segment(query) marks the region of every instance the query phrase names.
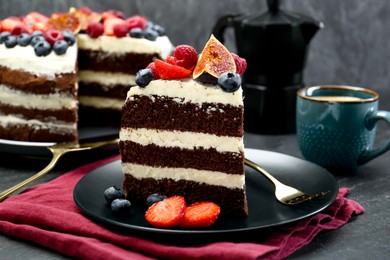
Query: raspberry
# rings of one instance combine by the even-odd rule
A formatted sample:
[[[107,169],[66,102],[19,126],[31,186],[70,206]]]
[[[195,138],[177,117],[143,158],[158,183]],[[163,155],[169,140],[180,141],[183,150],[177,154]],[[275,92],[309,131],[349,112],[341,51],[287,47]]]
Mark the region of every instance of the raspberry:
[[[43,33],[45,40],[50,43],[51,47],[56,41],[63,40],[64,40],[64,37],[61,31],[52,29],[50,29]]]
[[[237,54],[231,53],[232,57],[233,56],[236,66],[236,73],[243,75],[245,71],[247,67],[247,63],[245,59],[238,56]]]
[[[129,29],[130,30],[134,28],[141,28],[143,31],[145,28],[147,23],[147,19],[144,17],[139,15],[135,15],[135,16],[130,17],[125,21],[128,23]]]
[[[154,61],[155,67],[155,69],[157,73],[161,79],[179,79],[187,77],[193,72],[177,65],[173,65],[162,61],[157,59]]]
[[[186,45],[180,45],[178,46],[177,46],[174,52],[175,61],[176,65],[189,69],[193,68],[196,64],[198,59],[198,55],[196,51],[193,47]]]
[[[86,32],[91,38],[97,38],[101,35],[102,35],[104,31],[104,25],[98,22],[92,22],[87,25]]]
[[[113,28],[113,32],[116,37],[120,38],[126,36],[129,31],[129,28],[126,22],[124,21],[123,23],[119,23],[114,25]]]
[[[27,29],[23,26],[19,25],[17,25],[12,29],[11,34],[17,36],[21,35],[23,33],[28,33]]]

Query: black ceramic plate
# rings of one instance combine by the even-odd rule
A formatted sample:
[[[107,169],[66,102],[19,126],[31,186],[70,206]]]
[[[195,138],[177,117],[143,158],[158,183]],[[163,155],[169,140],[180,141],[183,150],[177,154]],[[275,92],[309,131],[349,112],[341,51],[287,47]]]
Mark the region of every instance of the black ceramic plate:
[[[28,142],[0,139],[0,152],[16,154],[21,155],[47,157],[51,156],[51,154],[46,147],[47,147],[56,143],[50,142]],[[86,139],[92,139],[97,138],[95,139],[103,138],[107,136],[119,135],[119,129],[115,128],[93,127],[82,127],[78,130],[79,132],[79,136],[80,142]]]
[[[276,200],[273,193],[273,185],[264,177],[250,168],[246,168],[246,179],[249,214],[248,218],[219,218],[212,227],[204,229],[166,229],[154,228],[147,223],[144,217],[146,207],[143,203],[139,204],[133,203],[132,214],[128,216],[118,216],[112,213],[104,198],[104,190],[113,185],[121,187],[123,176],[120,167],[120,161],[115,161],[98,168],[90,172],[79,181],[74,190],[74,199],[77,205],[86,215],[102,224],[122,232],[131,234],[135,232],[152,235],[200,235],[206,238],[210,235],[235,235],[239,233],[273,227],[299,220],[315,214],[323,210],[334,201],[338,193],[338,185],[336,179],[326,170],[316,165],[294,157],[278,153],[252,149],[245,149],[246,157],[258,163],[281,181],[296,187],[308,193],[315,193],[325,191],[330,191],[327,195],[319,199],[298,205],[292,206],[283,205]]]

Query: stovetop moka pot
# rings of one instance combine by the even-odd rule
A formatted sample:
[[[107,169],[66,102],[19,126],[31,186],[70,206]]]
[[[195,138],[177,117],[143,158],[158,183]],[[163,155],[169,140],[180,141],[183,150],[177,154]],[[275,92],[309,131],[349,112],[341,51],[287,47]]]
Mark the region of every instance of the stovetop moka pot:
[[[267,0],[268,10],[259,13],[232,15],[226,15],[218,20],[213,29],[213,33],[217,39],[224,43],[224,32],[227,27],[233,27],[238,55],[246,59],[248,66],[243,78],[244,86],[244,94],[247,90],[245,101],[245,115],[247,128],[254,124],[254,129],[245,129],[254,132],[274,133],[295,132],[295,110],[296,90],[303,86],[303,72],[306,64],[308,48],[311,40],[318,30],[323,27],[322,22],[300,14],[280,9],[280,0]],[[260,125],[267,125],[268,130],[262,131]],[[247,98],[250,91],[251,98]],[[258,103],[263,101],[263,105]]]

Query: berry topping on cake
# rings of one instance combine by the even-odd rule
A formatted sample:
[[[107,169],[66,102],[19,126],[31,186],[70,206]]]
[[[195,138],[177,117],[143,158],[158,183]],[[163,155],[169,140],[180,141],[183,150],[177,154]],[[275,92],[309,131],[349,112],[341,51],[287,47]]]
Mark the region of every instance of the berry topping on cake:
[[[104,32],[104,28],[103,24],[102,24],[98,22],[92,22],[87,25],[86,32],[91,38],[97,38],[103,34]]]
[[[112,16],[117,18],[124,19],[125,16],[124,16],[123,12],[116,10],[107,10],[107,11],[103,13],[103,16],[108,14],[112,15]]]
[[[149,40],[151,41],[155,41],[158,36],[159,36],[158,32],[154,31],[156,30],[150,29],[146,29],[144,32],[144,37]]]
[[[146,205],[149,207],[153,205],[153,204],[163,200],[167,198],[167,196],[161,194],[155,193],[156,194],[152,194],[147,197],[146,201]]]
[[[215,203],[206,201],[196,202],[186,207],[184,216],[179,225],[179,227],[188,228],[195,228],[208,227],[214,224],[218,217],[221,211],[219,206]]]
[[[167,63],[158,59],[154,60],[156,72],[161,79],[179,79],[187,77],[191,75],[192,71],[180,66]]]
[[[17,25],[12,29],[11,34],[17,36],[21,35],[23,33],[28,33],[28,32],[27,28],[23,25]]]
[[[236,66],[236,71],[237,73],[243,75],[247,67],[247,63],[245,59],[238,56],[237,54],[231,53],[232,57],[233,56]]]
[[[9,35],[5,38],[4,43],[7,48],[12,48],[16,46],[18,42],[17,37],[13,35]]]
[[[107,203],[111,204],[112,201],[116,199],[121,199],[125,198],[125,196],[121,190],[122,189],[120,189],[114,185],[108,188],[104,191],[104,197],[107,202]]]
[[[173,196],[165,199],[154,204],[148,208],[145,214],[145,218],[147,222],[151,225],[156,227],[167,228],[173,227],[179,224],[184,216],[186,207],[186,203],[184,197],[180,196]]]
[[[41,56],[45,56],[49,55],[51,51],[51,47],[50,43],[45,40],[41,41],[40,41],[34,45],[34,50],[36,55],[40,57]]]
[[[226,48],[223,44],[216,39],[212,34],[209,40],[200,54],[198,61],[194,69],[193,78],[195,79],[199,77],[202,73],[207,73],[217,78],[224,72],[236,72],[236,67],[234,59],[230,52]]]
[[[113,17],[105,19],[103,24],[104,26],[104,34],[108,36],[115,36],[114,31],[114,26],[118,24],[122,24],[124,21],[121,19],[116,17]]]
[[[138,86],[143,87],[147,86],[154,78],[152,70],[148,69],[142,69],[136,73],[135,82]]]
[[[74,34],[69,30],[65,30],[63,31],[62,32],[62,33],[66,42],[67,42],[69,46],[71,46],[76,42],[76,38]]]
[[[60,55],[65,54],[69,46],[67,42],[64,40],[58,40],[60,41],[56,41],[53,45],[53,51],[58,55]]]
[[[46,41],[43,35],[35,35],[37,36],[33,36],[31,40],[31,45],[34,46],[38,43],[42,41]]]
[[[196,64],[198,60],[198,55],[196,51],[192,46],[186,45],[180,45],[175,48],[174,55],[175,64],[179,66],[183,67],[187,69],[193,69]]]
[[[143,38],[144,36],[143,30],[140,28],[136,27],[136,28],[131,29],[129,35],[131,36],[129,37],[138,38]]]
[[[152,71],[153,77],[154,80],[159,79],[160,79],[160,78],[156,71],[155,64],[156,63],[152,62],[147,66],[147,69],[150,69]]]
[[[27,33],[23,33],[19,35],[18,40],[18,45],[22,46],[26,46],[30,45],[32,38],[33,37],[29,34]]]
[[[53,29],[49,29],[43,33],[43,35],[47,42],[48,42],[52,45],[57,41],[64,40],[64,37],[61,31]]]
[[[168,56],[166,60],[166,62],[173,65],[177,65],[175,59],[175,57],[173,56]]]
[[[0,22],[2,32],[3,31],[12,32],[13,29],[17,26],[28,27],[17,17],[8,17]]]
[[[224,72],[218,79],[218,85],[226,92],[234,92],[239,89],[239,88],[241,85],[241,78],[239,74],[231,72]]]
[[[126,20],[126,21],[128,25],[129,29],[130,30],[134,28],[139,28],[143,30],[144,30],[148,21],[145,17],[139,15],[135,15],[130,17]]]
[[[124,37],[128,34],[129,30],[128,24],[124,21],[121,23],[115,24],[113,28],[113,32],[115,36],[119,38]]]
[[[82,26],[82,25],[79,18],[78,18],[76,13],[72,12],[67,12],[69,13],[54,14],[51,16],[47,23],[48,28],[51,29],[60,30],[58,31],[69,30],[73,32],[73,33],[77,33],[81,30]]]
[[[0,35],[0,44],[4,43],[5,39],[10,35],[11,35],[11,33],[7,31],[3,31],[5,32],[1,32]]]

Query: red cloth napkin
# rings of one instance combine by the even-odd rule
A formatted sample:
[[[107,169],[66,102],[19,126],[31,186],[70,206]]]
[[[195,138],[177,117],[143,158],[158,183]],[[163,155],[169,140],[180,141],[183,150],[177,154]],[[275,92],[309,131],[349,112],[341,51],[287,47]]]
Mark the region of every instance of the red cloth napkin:
[[[52,249],[66,256],[83,259],[153,259],[157,258],[172,259],[255,259],[259,258],[272,259],[283,259],[310,242],[319,232],[326,230],[334,230],[347,223],[353,215],[361,214],[365,210],[356,202],[344,197],[350,190],[346,188],[341,188],[337,198],[326,210],[309,218],[273,229],[262,242],[223,242],[217,241],[207,244],[192,246],[185,246],[170,244],[162,244],[134,236],[118,234],[99,225],[87,218],[78,208],[73,200],[73,190],[77,182],[88,172],[106,163],[116,160],[120,156],[116,156],[86,165],[62,175],[50,182],[33,187],[18,195],[9,198],[0,204],[0,232],[23,239],[31,241]]]

